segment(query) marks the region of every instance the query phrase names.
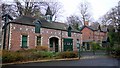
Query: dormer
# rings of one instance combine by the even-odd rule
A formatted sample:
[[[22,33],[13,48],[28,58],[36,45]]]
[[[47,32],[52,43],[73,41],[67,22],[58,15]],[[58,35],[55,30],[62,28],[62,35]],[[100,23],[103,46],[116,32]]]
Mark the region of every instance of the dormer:
[[[71,37],[71,31],[72,29],[70,25],[69,26],[67,30],[68,30],[68,37]]]
[[[33,23],[35,23],[35,33],[40,33],[41,23],[39,20],[37,20]]]

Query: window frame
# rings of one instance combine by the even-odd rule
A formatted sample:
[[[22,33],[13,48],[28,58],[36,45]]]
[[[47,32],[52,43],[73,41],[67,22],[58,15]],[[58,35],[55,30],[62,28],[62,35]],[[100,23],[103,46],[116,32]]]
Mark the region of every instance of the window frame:
[[[35,33],[40,33],[41,31],[40,32],[41,24],[39,21],[36,21],[35,24]]]
[[[41,36],[36,36],[36,46],[40,46],[41,46]],[[39,45],[38,44],[38,38],[40,38],[39,41],[40,39],[39,43],[40,41]]]
[[[21,40],[22,44],[21,42],[21,48],[28,48],[28,35],[22,35],[22,42]],[[23,37],[26,37],[26,40],[23,40]],[[26,45],[24,47],[23,43],[25,43],[26,41]]]

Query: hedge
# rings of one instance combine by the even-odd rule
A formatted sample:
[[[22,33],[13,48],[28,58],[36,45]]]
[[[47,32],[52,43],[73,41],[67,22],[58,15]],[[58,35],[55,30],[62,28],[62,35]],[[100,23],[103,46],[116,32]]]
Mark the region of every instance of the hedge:
[[[5,63],[17,62],[20,61],[18,62],[27,61],[39,60],[44,59],[51,59],[55,58],[53,59],[64,58],[74,58],[78,57],[77,52],[65,51],[67,52],[57,52],[43,51],[34,49],[30,49],[28,50],[20,50],[15,52],[13,51],[9,51],[3,50],[2,58],[2,62]]]

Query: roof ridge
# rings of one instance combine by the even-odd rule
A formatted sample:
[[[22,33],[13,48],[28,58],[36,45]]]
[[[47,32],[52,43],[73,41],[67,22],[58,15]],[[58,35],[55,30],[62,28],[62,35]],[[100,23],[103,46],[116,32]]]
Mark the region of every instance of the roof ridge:
[[[67,25],[66,23],[59,22],[55,22],[53,21],[52,23],[64,24]]]

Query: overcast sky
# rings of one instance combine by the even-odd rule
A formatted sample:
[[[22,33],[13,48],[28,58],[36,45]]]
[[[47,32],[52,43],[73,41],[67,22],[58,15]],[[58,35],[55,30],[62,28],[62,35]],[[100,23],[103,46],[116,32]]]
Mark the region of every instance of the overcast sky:
[[[85,0],[91,4],[91,9],[92,15],[94,18],[96,20],[103,15],[113,7],[118,5],[118,3],[120,0]],[[63,7],[62,9],[65,11],[62,12],[62,16],[59,20],[63,22],[65,21],[66,17],[67,17],[72,14],[76,14],[78,11],[77,12],[78,6],[78,4],[82,1],[84,0],[59,0],[61,3],[62,1]],[[9,1],[9,2],[14,0],[1,0],[5,2]],[[57,0],[52,0],[55,1]],[[41,0],[43,1],[45,0]]]
[[[91,4],[91,11],[93,16],[95,20],[99,20],[97,19],[103,15],[113,7],[118,5],[118,3],[120,0],[85,0]],[[66,12],[62,13],[66,15],[64,17],[68,16],[72,14],[76,14],[78,6],[78,4],[82,1],[84,0],[60,0],[60,2],[62,2],[64,6],[65,11]]]

